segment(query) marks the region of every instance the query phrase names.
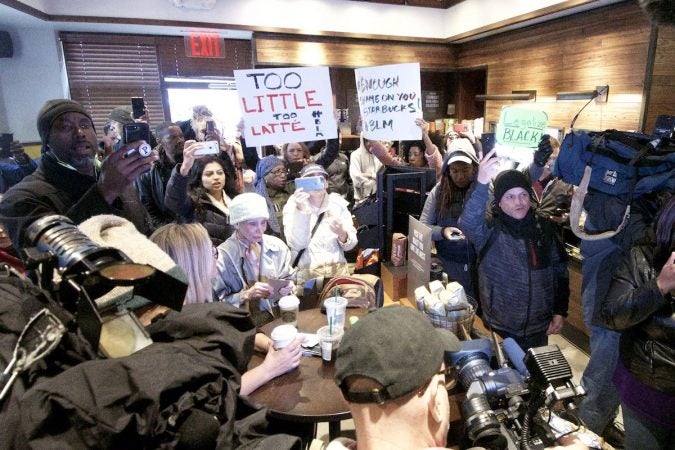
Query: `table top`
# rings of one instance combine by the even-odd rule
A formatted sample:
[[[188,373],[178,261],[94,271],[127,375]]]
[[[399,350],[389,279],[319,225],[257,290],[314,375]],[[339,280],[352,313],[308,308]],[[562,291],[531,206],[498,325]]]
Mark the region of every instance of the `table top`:
[[[273,417],[298,422],[332,422],[351,418],[348,406],[334,380],[335,367],[333,362],[325,364],[319,356],[303,356],[297,369],[280,376],[268,382],[249,395],[251,400],[267,407]],[[300,332],[314,333],[322,326],[327,324],[325,315],[318,308],[299,312],[297,325]],[[359,308],[348,308],[345,328],[349,327],[349,317],[364,315],[368,310]],[[263,362],[265,356],[256,352],[249,364],[249,368],[256,367]],[[262,327],[261,331],[269,336],[273,328],[282,323],[278,319]]]

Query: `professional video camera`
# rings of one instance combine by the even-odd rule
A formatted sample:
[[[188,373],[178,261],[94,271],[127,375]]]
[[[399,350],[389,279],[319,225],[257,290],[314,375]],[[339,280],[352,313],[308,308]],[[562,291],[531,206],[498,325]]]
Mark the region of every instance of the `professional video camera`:
[[[575,407],[574,399],[585,395],[584,389],[574,384],[570,367],[557,344],[529,349],[527,353],[523,352],[513,339],[507,338],[501,345],[496,345],[498,368],[494,370],[489,362],[493,359],[492,342],[487,339],[463,341],[461,351],[451,354],[450,363],[457,368],[459,380],[466,391],[466,399],[462,405],[462,412],[466,427],[466,435],[471,445],[491,450],[542,449],[553,444],[560,435],[574,431],[577,427],[562,419],[553,412],[554,407],[560,408],[568,415]],[[504,358],[503,351],[509,356],[509,362]]]
[[[25,234],[26,247],[22,250],[26,268],[33,271],[39,279],[39,286],[50,293],[60,304],[76,316],[77,326],[95,350],[100,349],[106,356],[115,357],[131,353],[152,342],[131,310],[152,302],[180,311],[187,286],[184,282],[148,264],[137,264],[118,248],[100,246],[75,226],[69,218],[58,215],[50,215],[37,220],[28,227]],[[105,348],[106,337],[110,337],[111,348]]]

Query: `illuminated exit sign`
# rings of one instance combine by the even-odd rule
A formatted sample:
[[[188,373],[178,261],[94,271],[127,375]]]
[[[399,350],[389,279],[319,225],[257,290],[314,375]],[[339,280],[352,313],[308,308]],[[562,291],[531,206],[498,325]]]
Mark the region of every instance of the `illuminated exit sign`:
[[[186,55],[189,57],[210,58],[225,58],[224,47],[224,40],[217,34],[191,34],[184,37]]]

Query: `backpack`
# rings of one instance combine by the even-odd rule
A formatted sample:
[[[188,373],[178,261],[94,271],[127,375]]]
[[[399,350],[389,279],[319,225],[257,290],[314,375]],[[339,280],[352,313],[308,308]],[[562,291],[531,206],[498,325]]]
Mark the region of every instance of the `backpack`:
[[[356,274],[349,276],[337,276],[329,279],[325,279],[321,277],[316,278],[305,284],[304,303],[312,303],[316,306],[320,306],[323,311],[323,302],[325,299],[335,295],[336,287],[338,290],[338,295],[347,298],[349,308],[361,308],[376,309],[382,307],[384,300],[384,294],[382,282],[377,276],[365,274]],[[314,302],[308,300],[315,297]]]
[[[660,147],[653,137],[645,134],[607,130],[602,132],[592,132],[576,131],[568,133],[561,144],[560,153],[554,164],[553,173],[567,183],[578,186],[573,196],[570,211],[570,225],[575,235],[585,240],[596,240],[611,237],[620,232],[626,224],[630,213],[630,204],[633,198],[646,193],[675,190],[675,149],[671,147]],[[579,222],[588,192],[597,195],[604,200],[586,203],[589,219],[599,215],[620,217],[615,228],[596,234],[590,234],[584,231]],[[618,210],[616,211],[597,211],[598,208]]]

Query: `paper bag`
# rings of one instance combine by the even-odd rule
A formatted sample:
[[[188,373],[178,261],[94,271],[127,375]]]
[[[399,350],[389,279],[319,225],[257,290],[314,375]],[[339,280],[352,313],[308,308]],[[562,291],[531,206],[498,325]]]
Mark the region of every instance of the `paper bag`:
[[[407,238],[404,234],[400,233],[393,233],[392,237],[391,256],[391,261],[394,266],[400,266],[404,265],[406,259],[407,243]]]

